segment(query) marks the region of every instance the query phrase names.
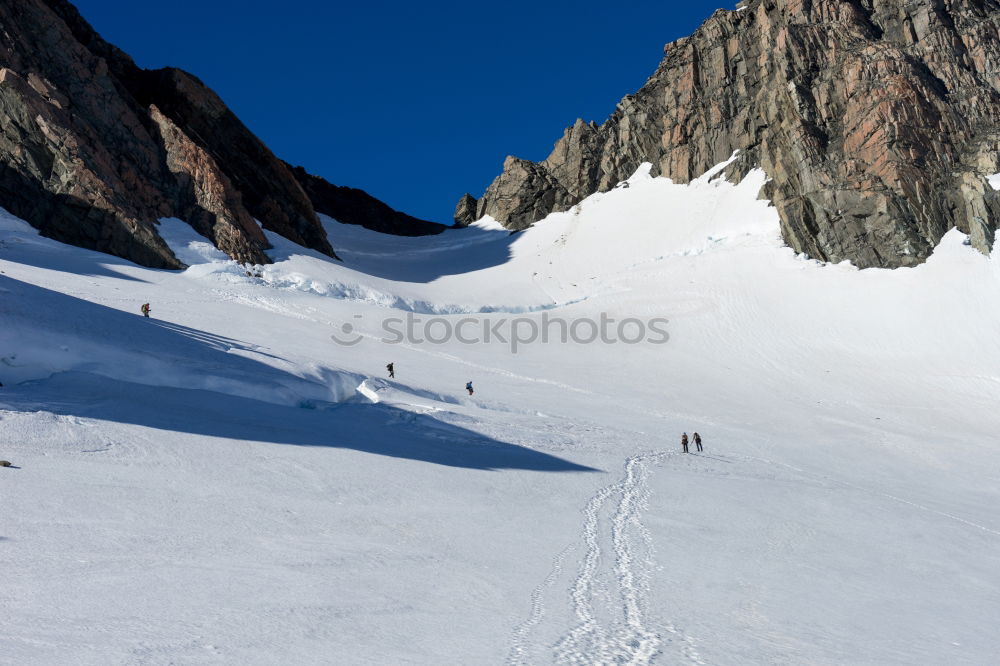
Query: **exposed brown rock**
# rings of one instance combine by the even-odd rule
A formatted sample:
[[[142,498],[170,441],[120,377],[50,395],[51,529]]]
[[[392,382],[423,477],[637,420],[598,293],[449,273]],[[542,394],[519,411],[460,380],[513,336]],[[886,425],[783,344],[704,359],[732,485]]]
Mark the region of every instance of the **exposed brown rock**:
[[[234,187],[241,195],[247,210],[268,229],[304,246],[335,256],[310,200],[288,168],[229,110],[218,96],[195,77],[178,69],[167,68],[153,71],[139,70],[130,75],[129,83],[137,98],[144,104],[155,105],[200,145],[223,169]]]
[[[237,261],[265,264],[267,243],[254,218],[266,228],[304,245],[336,257],[309,198],[290,169],[256,138],[212,91],[191,75],[176,69],[140,70],[126,54],[102,40],[66,0],[22,0],[0,3],[0,204],[57,240],[115,254],[148,266],[174,268],[182,266],[156,232],[156,219],[172,216],[184,219]]]
[[[459,201],[456,207],[454,215],[454,221],[457,226],[463,227],[467,226],[478,219],[476,214],[477,212],[478,200],[467,192]]]
[[[0,89],[0,204],[56,239],[126,257],[143,264],[160,267],[177,267],[181,265],[157,235],[153,226],[156,218],[174,213],[167,194],[160,183],[168,176],[160,150],[143,121],[145,111],[121,91],[121,86],[110,73],[106,59],[86,48],[48,3],[34,0],[0,4],[0,32],[3,36],[0,66],[6,69]]]
[[[160,135],[167,154],[167,166],[177,179],[179,190],[178,198],[179,216],[190,223],[199,233],[213,241],[216,246],[241,263],[260,264],[269,262],[263,251],[267,246],[267,241],[257,224],[244,207],[240,196],[215,161],[206,151],[196,144],[156,107],[152,106],[149,113],[160,130]]]
[[[653,173],[685,183],[740,150],[741,157],[726,173],[736,179],[758,165],[772,178],[763,192],[778,208],[785,240],[794,249],[827,261],[851,260],[860,267],[913,265],[924,260],[945,232],[954,226],[971,235],[975,247],[987,252],[1000,222],[1000,196],[984,183],[984,175],[1000,171],[1000,4],[995,0],[749,0],[740,11],[718,11],[692,36],[667,45],[664,60],[642,89],[622,100],[610,118],[600,126],[579,121],[567,131],[546,160],[537,164],[508,157],[504,169],[477,204],[476,217],[488,214],[514,229],[524,228],[550,212],[565,210],[593,192],[608,190],[645,162],[653,163]]]

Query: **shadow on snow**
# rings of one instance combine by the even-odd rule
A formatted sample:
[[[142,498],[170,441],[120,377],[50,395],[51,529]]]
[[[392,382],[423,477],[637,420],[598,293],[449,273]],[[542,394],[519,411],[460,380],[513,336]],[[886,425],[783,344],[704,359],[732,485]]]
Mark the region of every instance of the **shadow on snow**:
[[[428,283],[445,276],[466,274],[506,263],[511,258],[513,245],[520,235],[506,230],[489,230],[476,227],[449,229],[435,236],[410,237],[392,236],[333,222],[325,224],[329,235],[345,265],[366,274],[395,281],[415,283]],[[291,255],[305,253],[297,246],[280,247],[277,242],[275,249],[269,252],[273,259],[281,261]]]
[[[432,417],[383,404],[325,402],[319,395],[331,396],[331,384],[338,381],[354,388],[362,378],[327,368],[312,377],[298,376],[231,350],[247,350],[267,357],[256,346],[182,325],[145,318],[0,275],[1,306],[11,333],[26,324],[25,332],[40,330],[52,338],[38,343],[56,359],[61,352],[47,347],[54,342],[101,356],[39,374],[12,385],[4,376],[3,408],[21,411],[43,411],[205,436],[304,446],[334,447],[455,467],[488,470],[515,469],[555,472],[596,471],[558,457],[494,439]],[[7,346],[31,343],[30,336],[9,338]],[[415,390],[416,394],[440,400],[443,396]],[[1,356],[18,349],[3,349]]]
[[[284,406],[221,393],[137,384],[84,373],[66,372],[46,380],[26,383],[4,392],[6,407],[22,411],[43,411],[202,436],[303,446],[317,446],[350,449],[362,452],[453,467],[484,470],[528,470],[546,472],[575,472],[598,471],[549,454],[500,441],[428,416],[381,404],[372,405],[353,402],[323,405],[315,409]]]

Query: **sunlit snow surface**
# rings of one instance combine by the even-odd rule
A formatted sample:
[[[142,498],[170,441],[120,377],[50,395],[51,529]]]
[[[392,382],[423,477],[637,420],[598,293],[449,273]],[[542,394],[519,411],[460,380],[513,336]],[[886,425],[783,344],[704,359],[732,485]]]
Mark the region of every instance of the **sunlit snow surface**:
[[[863,270],[809,260],[782,246],[775,210],[756,198],[765,177],[757,171],[737,186],[707,175],[687,187],[648,177],[648,167],[622,185],[514,235],[490,220],[432,237],[402,239],[324,220],[342,264],[271,234],[273,264],[252,268],[229,261],[179,220],[160,221],[161,233],[189,269],[163,272],[49,241],[9,215],[0,216],[0,455],[17,468],[0,468],[0,664],[843,664],[988,664],[1000,651],[995,625],[1000,613],[1000,297],[1000,258],[982,256],[952,230],[928,262],[912,270]],[[512,354],[509,341],[385,344],[386,321],[416,318],[437,334],[465,317],[504,329],[513,320],[599,321],[668,319],[666,344],[524,343]],[[707,447],[702,455],[679,453],[680,432],[700,431]]]

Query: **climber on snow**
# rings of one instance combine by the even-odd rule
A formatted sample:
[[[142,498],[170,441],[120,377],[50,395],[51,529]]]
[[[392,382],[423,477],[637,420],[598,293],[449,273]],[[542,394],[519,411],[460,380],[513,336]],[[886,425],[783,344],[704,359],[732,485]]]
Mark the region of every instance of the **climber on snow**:
[[[466,385],[466,389],[468,393],[470,396],[474,393],[472,381],[468,381]]]
[[[151,309],[149,303],[144,303],[141,307],[141,311],[144,316],[144,317],[148,318]]]
[[[686,432],[682,434],[681,442],[682,448],[684,453],[689,453],[689,440]]]
[[[395,363],[391,362],[386,365],[386,368],[388,372],[389,378],[394,378],[394,364]]]

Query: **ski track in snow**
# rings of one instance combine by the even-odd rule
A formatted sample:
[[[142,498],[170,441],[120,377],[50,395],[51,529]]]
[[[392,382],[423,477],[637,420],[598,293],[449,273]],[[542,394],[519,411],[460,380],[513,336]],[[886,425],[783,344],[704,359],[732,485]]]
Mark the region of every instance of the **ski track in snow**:
[[[625,460],[623,479],[599,490],[588,502],[584,510],[583,540],[586,548],[579,571],[570,591],[571,603],[577,622],[555,645],[555,664],[622,664],[641,666],[652,663],[664,644],[674,641],[661,635],[648,618],[649,576],[654,567],[650,534],[641,521],[641,511],[646,507],[649,490],[647,482],[651,466],[674,454],[669,452],[639,454]],[[608,624],[602,623],[594,603],[599,581],[605,575],[617,582],[618,598],[607,607]],[[702,663],[690,637],[684,636],[669,622],[659,626],[679,639],[683,655],[697,663]],[[610,565],[602,560],[602,536],[610,532],[613,561]],[[607,517],[606,507],[613,498],[617,498],[617,505]]]
[[[554,560],[552,570],[545,580],[531,592],[531,611],[528,618],[515,629],[511,638],[511,645],[506,662],[506,666],[526,666],[532,663],[528,658],[530,647],[527,643],[528,638],[541,621],[545,615],[544,598],[545,591],[552,586],[562,573],[564,560],[575,547],[573,543],[564,549]]]

